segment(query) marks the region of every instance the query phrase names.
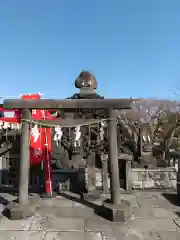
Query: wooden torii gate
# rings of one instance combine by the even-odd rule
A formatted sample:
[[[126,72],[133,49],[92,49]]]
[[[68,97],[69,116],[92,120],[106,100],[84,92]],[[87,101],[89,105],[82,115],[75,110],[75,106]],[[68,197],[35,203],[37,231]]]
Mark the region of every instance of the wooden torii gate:
[[[22,125],[21,148],[20,174],[18,202],[21,207],[19,207],[19,211],[22,211],[22,206],[27,206],[28,199],[28,186],[29,164],[29,146],[30,124],[31,118],[32,120],[31,111],[33,109],[42,109],[51,110],[49,109],[57,110],[61,109],[67,112],[67,111],[72,112],[78,109],[103,109],[107,111],[108,123],[108,153],[110,166],[111,184],[111,203],[105,203],[98,208],[98,213],[106,217],[111,220],[120,222],[125,221],[131,216],[130,205],[127,201],[122,200],[120,194],[119,169],[118,162],[117,139],[116,118],[114,109],[124,110],[125,109],[130,109],[134,99],[91,99],[92,100],[87,99],[59,100],[49,99],[29,100],[5,99],[3,105],[4,109],[21,109],[23,114],[22,115]],[[66,125],[66,119],[57,120],[43,120],[38,122],[46,124],[59,125],[61,126]],[[74,121],[77,123],[77,119],[71,121]],[[27,207],[26,208],[26,214],[27,212]]]

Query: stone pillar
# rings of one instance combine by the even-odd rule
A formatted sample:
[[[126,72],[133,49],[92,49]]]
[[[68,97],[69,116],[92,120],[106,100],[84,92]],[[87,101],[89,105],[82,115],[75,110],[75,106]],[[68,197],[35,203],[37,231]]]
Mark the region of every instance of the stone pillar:
[[[180,195],[180,159],[178,159],[178,165],[177,178],[177,194]]]
[[[117,136],[116,121],[114,111],[114,109],[108,109],[108,118],[110,119],[108,123],[108,141],[109,151],[108,155],[109,155],[110,168],[111,186],[111,190],[110,188],[111,193],[111,197],[112,203],[116,205],[121,203],[120,190],[119,171],[118,159],[117,140]]]
[[[4,158],[0,157],[0,184],[2,184],[2,180],[3,174],[2,175],[3,171],[3,162],[2,164],[3,159]]]
[[[90,201],[93,200],[99,199],[100,195],[100,190],[99,192],[96,188],[96,177],[95,160],[95,154],[94,152],[90,154],[87,159],[86,177],[86,187],[87,193],[84,193],[83,196],[84,200]]]
[[[30,149],[29,145],[30,139],[30,123],[22,120],[21,137],[20,162],[19,181],[18,202],[11,202],[7,207],[7,211],[8,209],[10,219],[15,220],[24,219],[24,218],[33,216],[34,213],[39,203],[39,199],[38,195],[30,195],[30,197],[28,193],[29,181],[29,167]],[[31,114],[30,110],[26,109],[22,109],[22,119],[25,119],[30,120],[31,118]]]
[[[139,158],[141,156],[142,152],[142,131],[141,127],[139,127],[138,132],[138,138],[137,145],[138,143],[137,148],[137,157]],[[139,162],[140,164],[140,161]]]
[[[9,185],[9,158],[7,159],[6,157],[2,157],[2,171],[3,169],[2,178],[2,184]]]
[[[108,186],[108,156],[107,154],[103,154],[104,155],[101,155],[102,171],[102,186],[103,190],[102,194],[105,195],[110,193]]]
[[[125,162],[125,167],[124,171],[126,171],[122,174],[125,176],[125,189],[128,193],[132,191],[132,169],[131,165],[133,158],[133,156],[129,154],[123,153],[122,152],[119,156],[119,161],[121,161]]]
[[[131,162],[132,161],[128,160],[126,162],[126,190],[128,193],[132,192],[132,173]]]
[[[131,209],[130,203],[124,200],[121,200],[120,191],[119,171],[117,143],[117,138],[116,121],[114,111],[114,109],[108,109],[108,143],[109,147],[108,151],[110,167],[111,181],[111,185],[110,189],[111,193],[111,201],[104,201],[103,205],[99,206],[95,208],[95,212],[102,217],[114,222],[125,222],[130,219],[132,214]]]
[[[87,189],[88,193],[89,193],[96,190],[96,178],[95,163],[95,153],[92,153],[88,156],[87,161],[87,166],[88,164],[87,169]]]
[[[26,204],[28,201],[28,196],[29,178],[29,166],[30,150],[29,146],[30,138],[30,123],[26,122],[27,121],[22,121],[21,136],[21,140],[20,159],[20,170],[19,183],[19,187],[18,202],[21,204]],[[31,113],[28,109],[24,109],[22,112],[22,118],[27,119],[31,119]]]

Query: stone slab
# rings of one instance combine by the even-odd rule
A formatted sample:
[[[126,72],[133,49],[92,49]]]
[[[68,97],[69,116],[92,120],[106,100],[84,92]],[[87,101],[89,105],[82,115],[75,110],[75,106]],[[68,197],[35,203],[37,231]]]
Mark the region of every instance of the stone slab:
[[[98,217],[99,216],[92,216],[94,217],[85,220],[85,231],[100,232],[104,232],[108,230],[108,231],[112,231],[112,227],[111,223],[108,223],[110,222],[106,220]]]
[[[153,199],[157,198],[162,194],[160,192],[156,191],[137,191],[134,193],[134,197],[135,196],[138,198],[146,199],[150,199],[153,198]]]
[[[132,230],[130,229],[129,229],[127,224],[118,224],[114,225],[114,222],[111,229],[106,229],[106,231],[103,231],[102,236],[103,234],[103,239],[109,240],[116,239],[114,240],[119,239],[125,239],[130,231]]]
[[[160,205],[158,200],[156,197],[155,200],[152,196],[152,198],[138,198],[137,200],[139,204],[139,206],[143,207],[152,208],[160,207]]]
[[[152,208],[151,210],[154,218],[169,218],[176,219],[177,217],[176,213],[175,213],[168,209],[162,208]]]
[[[142,233],[142,232],[135,229],[131,229],[131,230],[127,232],[125,238],[124,236],[123,240],[161,240],[157,234],[155,233],[157,232],[152,232]]]
[[[39,232],[41,231],[36,232],[20,231],[0,231],[0,240],[17,240],[15,239],[20,240],[20,239],[29,240],[37,240],[44,239],[46,234],[46,232]]]
[[[73,207],[71,208],[67,207],[59,208],[55,207],[47,208],[41,207],[36,210],[35,215],[36,216],[49,217],[66,218],[83,218],[85,219],[90,217],[94,214],[94,210],[91,208],[87,208],[89,207],[84,206],[83,210],[81,207]]]
[[[125,222],[132,218],[132,211],[131,206],[129,202],[124,200],[121,200],[121,203],[117,205],[114,205],[110,203],[106,202],[104,202],[104,204],[95,208],[95,213],[100,216],[113,222]]]
[[[127,223],[113,223],[107,220],[96,215],[93,216],[85,220],[85,231],[90,232],[103,232],[104,234],[102,235],[107,236],[117,235],[123,237],[125,236],[127,231],[130,229]]]
[[[174,231],[178,230],[178,228],[174,221],[171,219],[165,219],[161,218],[159,219],[153,218],[149,218],[151,219],[135,219],[131,221],[128,223],[131,227],[132,228],[142,232],[146,232],[154,230],[153,229],[157,231],[157,230],[161,231],[166,230],[167,232],[167,228],[170,231]]]
[[[65,218],[47,217],[35,217],[32,222],[30,227],[29,230],[38,231],[83,231],[84,229],[84,219],[80,218]]]
[[[149,208],[145,207],[133,207],[132,210],[132,218],[152,218],[153,216],[153,214]]]
[[[137,197],[135,195],[131,194],[121,194],[121,198],[124,200],[128,201],[130,203],[132,207],[136,207],[140,205],[139,204],[137,200]]]
[[[56,207],[60,208],[65,207],[71,207],[73,206],[73,202],[74,201],[63,198],[58,198],[54,197],[56,198],[46,198],[41,200],[41,206],[48,207]]]
[[[103,240],[102,235],[99,231],[99,233],[81,232],[62,232],[64,233],[60,232],[48,232],[45,237],[44,240],[73,240],[71,239],[76,240]]]
[[[110,240],[122,239],[126,239],[127,235],[127,233],[121,231],[119,232],[112,231],[114,232],[108,231],[106,232],[101,233],[103,234],[103,239]]]
[[[180,240],[180,232],[178,231],[158,231],[157,233],[160,238],[160,239],[165,240]]]
[[[33,218],[33,217],[22,220],[15,220],[17,221],[9,220],[9,219],[5,217],[1,217],[0,220],[0,231],[14,231],[12,230],[17,231],[23,231],[21,230],[25,231],[28,230],[31,224],[31,222]]]

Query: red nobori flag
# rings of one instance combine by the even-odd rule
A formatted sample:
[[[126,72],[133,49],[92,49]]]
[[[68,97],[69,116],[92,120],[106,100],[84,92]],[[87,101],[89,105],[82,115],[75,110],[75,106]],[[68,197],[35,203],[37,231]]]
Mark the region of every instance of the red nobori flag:
[[[44,171],[45,186],[45,190],[46,194],[51,195],[52,195],[52,156],[51,135],[51,129],[49,128],[40,128],[36,125],[35,124],[31,130],[30,139],[30,163],[33,165],[37,164],[43,161]],[[34,120],[53,119],[54,119],[48,111],[42,110],[32,110],[32,117]],[[26,100],[30,99],[41,99],[40,94],[31,94],[29,95],[24,95],[23,94],[22,99]]]
[[[43,158],[43,152],[42,154],[44,143],[44,139],[42,135],[43,135],[43,129],[38,127],[39,126],[35,125],[33,126],[32,126],[30,134],[30,164],[34,165],[39,163],[42,162]],[[30,94],[26,95],[22,95],[21,98],[21,99],[26,100],[40,99],[41,98],[40,94]],[[32,118],[35,120],[42,120],[42,111],[40,110],[32,110]]]

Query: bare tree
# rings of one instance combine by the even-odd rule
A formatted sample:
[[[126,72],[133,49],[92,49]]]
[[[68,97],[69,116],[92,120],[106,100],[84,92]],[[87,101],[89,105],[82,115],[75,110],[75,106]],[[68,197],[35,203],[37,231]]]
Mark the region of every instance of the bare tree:
[[[137,155],[140,156],[142,149],[142,145],[147,146],[148,144],[149,149],[153,149],[154,146],[159,144],[160,146],[163,157],[167,157],[167,156],[172,140],[177,128],[176,111],[176,102],[173,102],[166,100],[161,101],[157,100],[145,100],[134,103],[132,110],[124,112],[119,112],[118,119],[120,125],[121,123],[123,127],[123,131],[127,138],[133,140],[137,147],[137,151],[139,151]]]

